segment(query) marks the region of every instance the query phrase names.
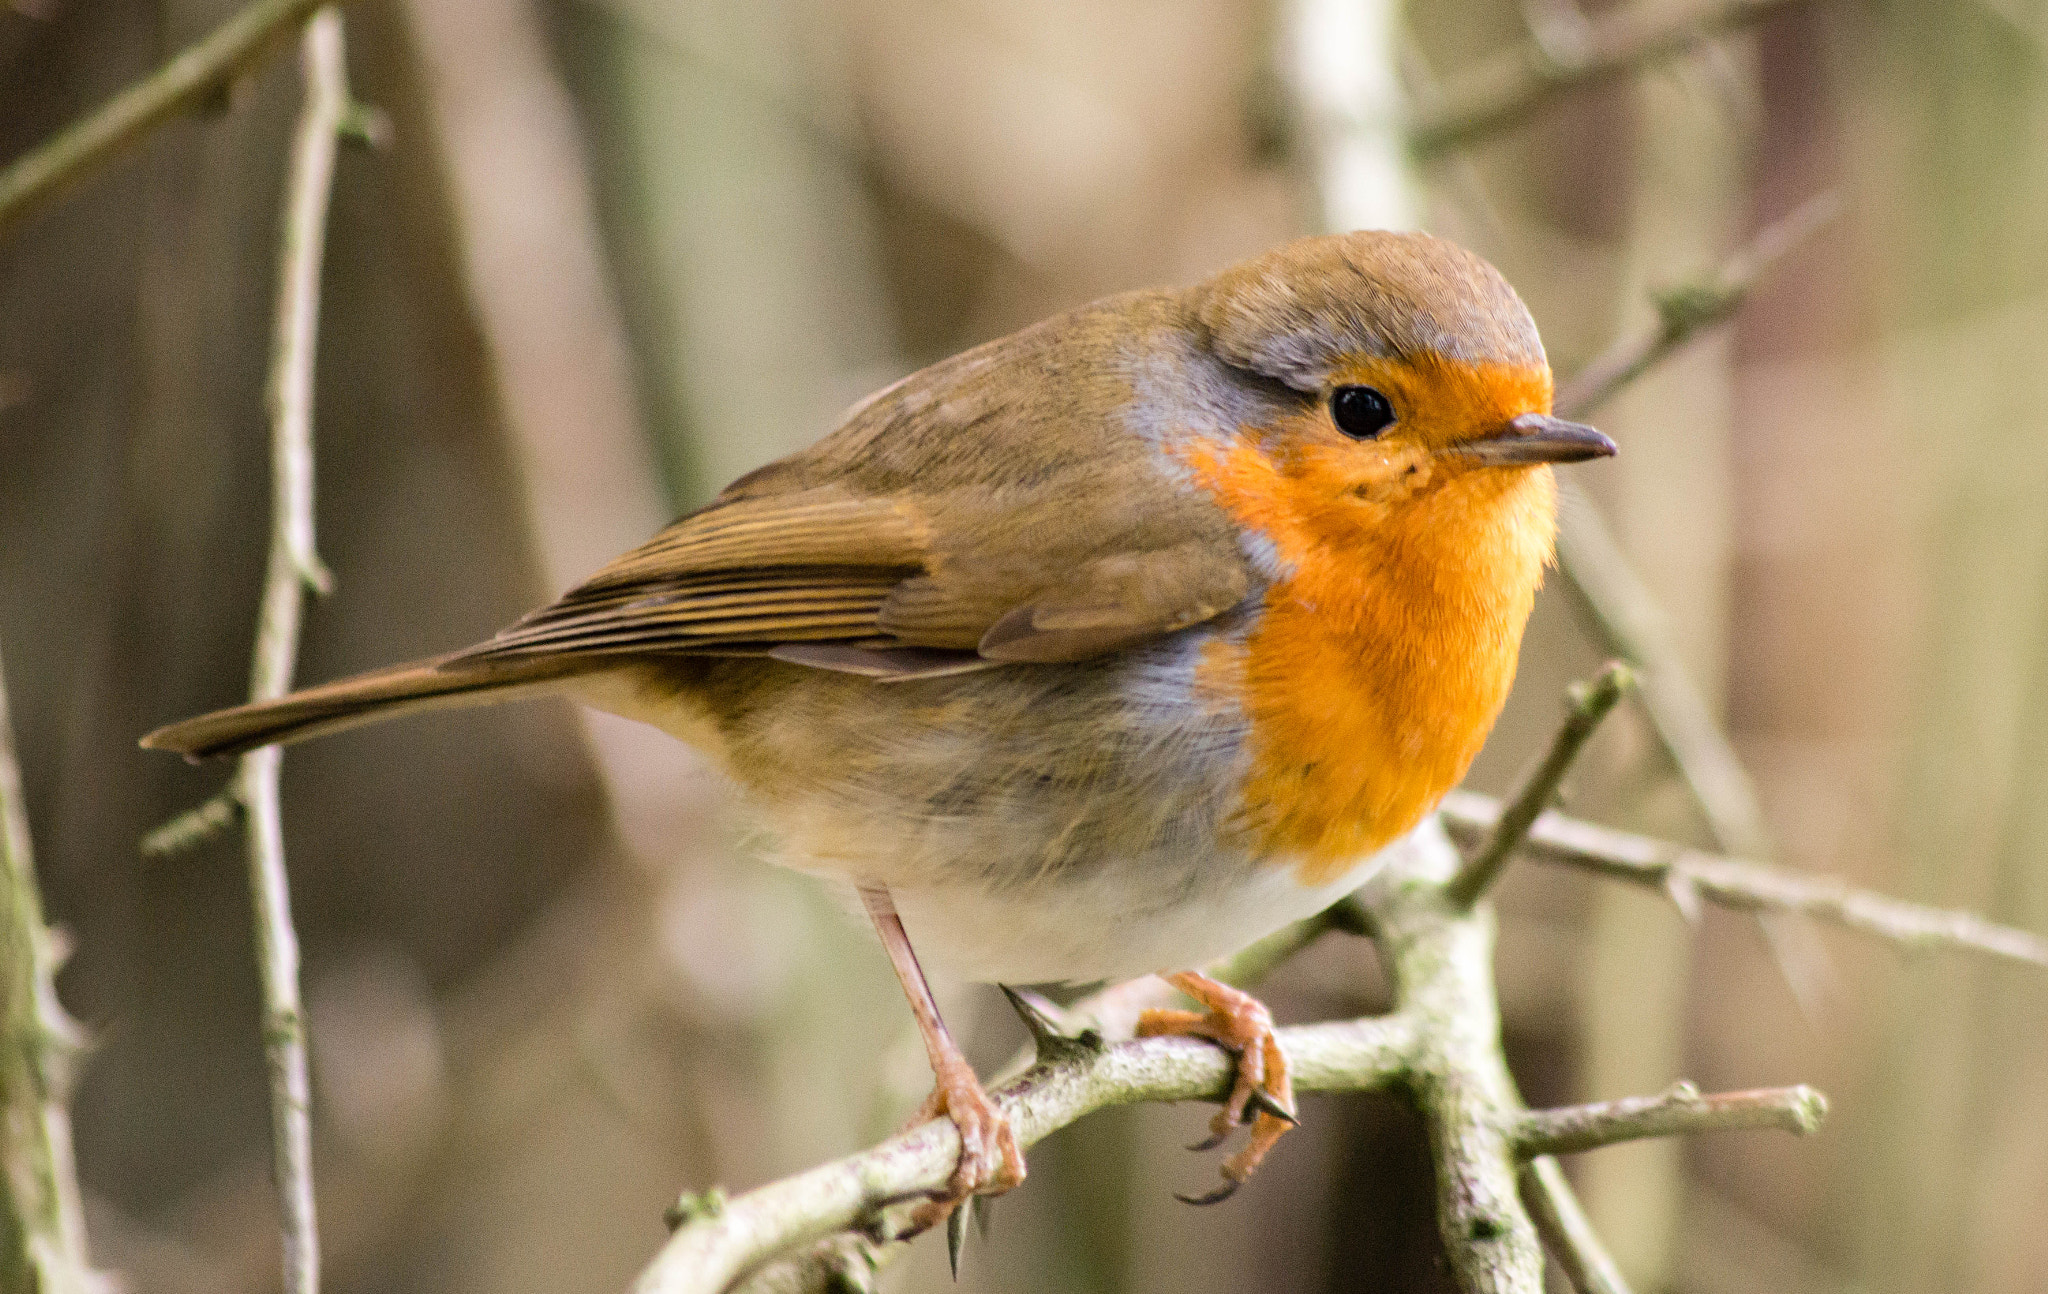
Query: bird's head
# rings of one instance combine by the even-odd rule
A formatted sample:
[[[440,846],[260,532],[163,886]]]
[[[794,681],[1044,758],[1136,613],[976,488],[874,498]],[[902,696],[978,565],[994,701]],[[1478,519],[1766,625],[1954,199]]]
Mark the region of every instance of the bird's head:
[[[1552,376],[1532,318],[1511,287],[1487,262],[1447,241],[1420,234],[1371,231],[1300,240],[1229,269],[1195,290],[1194,311],[1210,348],[1225,363],[1292,391],[1279,418],[1258,430],[1262,451],[1302,493],[1301,503],[1390,510],[1464,482],[1480,495],[1500,495],[1531,468],[1614,454],[1615,444],[1593,428],[1551,417]]]

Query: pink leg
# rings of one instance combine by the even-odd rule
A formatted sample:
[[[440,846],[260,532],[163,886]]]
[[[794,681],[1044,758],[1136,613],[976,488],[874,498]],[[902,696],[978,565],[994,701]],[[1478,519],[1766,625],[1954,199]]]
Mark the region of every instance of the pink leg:
[[[935,1088],[913,1120],[914,1125],[945,1114],[957,1127],[963,1148],[947,1188],[913,1214],[912,1227],[921,1230],[945,1219],[961,1200],[974,1193],[994,1194],[1009,1190],[1025,1179],[1025,1162],[1007,1120],[996,1108],[944,1024],[901,921],[885,887],[862,887],[859,892],[904,990],[920,1030],[935,1077]]]

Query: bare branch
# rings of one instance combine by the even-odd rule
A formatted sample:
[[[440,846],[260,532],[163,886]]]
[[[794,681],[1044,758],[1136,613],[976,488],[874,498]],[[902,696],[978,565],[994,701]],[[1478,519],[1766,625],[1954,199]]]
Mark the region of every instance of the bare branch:
[[[832,1233],[871,1225],[881,1208],[943,1187],[959,1155],[959,1136],[950,1121],[938,1118],[855,1156],[830,1163],[706,1208],[700,1202],[634,1286],[636,1294],[679,1294],[722,1291],[758,1264]],[[1212,1045],[1184,1038],[1153,1038],[1090,1048],[1077,1042],[995,1092],[994,1098],[1026,1147],[1099,1107],[1144,1101],[1222,1100],[1233,1077],[1230,1057]],[[1279,1039],[1294,1069],[1297,1090],[1356,1091],[1388,1086],[1402,1076],[1415,1038],[1404,1022],[1389,1018],[1282,1029]]]
[[[0,678],[0,1031],[0,1185],[0,1288],[55,1294],[88,1294],[107,1286],[89,1267],[82,1208],[76,1179],[68,1103],[72,1061],[81,1047],[81,1033],[57,1000],[53,981],[60,957],[44,921],[4,683]]]
[[[154,128],[175,116],[203,108],[237,77],[251,68],[319,5],[319,0],[259,0],[87,117],[75,123],[0,171],[0,233]]]
[[[1704,1096],[1689,1082],[1678,1082],[1662,1094],[1525,1113],[1513,1133],[1517,1152],[1529,1157],[1574,1153],[1631,1140],[1715,1131],[1774,1128],[1805,1135],[1817,1130],[1827,1111],[1826,1098],[1809,1086],[1753,1090]]]
[[[1579,1294],[1631,1294],[1628,1284],[1586,1217],[1558,1162],[1550,1156],[1537,1156],[1524,1167],[1520,1180],[1522,1195],[1547,1250],[1556,1259]]]
[[[1446,897],[1456,906],[1469,907],[1484,894],[1526,836],[1535,819],[1553,802],[1564,777],[1591,735],[1634,682],[1630,670],[1618,662],[1609,662],[1591,682],[1573,684],[1567,691],[1567,712],[1544,758],[1532,768],[1510,798],[1490,837],[1447,884]]]
[[[1418,158],[1431,159],[1527,121],[1537,109],[1573,90],[1633,72],[1680,55],[1717,34],[1751,24],[1787,2],[1783,0],[1693,0],[1687,4],[1641,3],[1573,25],[1568,40],[1536,39],[1485,62],[1447,84],[1440,95],[1409,124],[1409,146]]]
[[[1703,900],[1736,910],[1791,912],[1881,938],[1911,949],[1958,948],[2048,967],[2048,937],[1990,922],[1971,913],[1932,908],[1849,887],[1834,879],[1683,848],[1651,838],[1618,831],[1547,812],[1531,829],[1522,851],[1534,860],[1575,866],[1666,891],[1681,905]],[[1474,845],[1493,829],[1502,809],[1492,798],[1459,790],[1446,797],[1439,813],[1455,840]]]

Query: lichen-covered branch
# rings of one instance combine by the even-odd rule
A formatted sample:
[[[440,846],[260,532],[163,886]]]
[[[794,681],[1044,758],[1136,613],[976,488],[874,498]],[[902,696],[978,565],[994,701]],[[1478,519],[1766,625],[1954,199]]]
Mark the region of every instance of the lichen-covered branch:
[[[1420,158],[1433,158],[1527,121],[1538,108],[1574,89],[1631,73],[1682,54],[1712,36],[1753,23],[1788,0],[1689,0],[1680,4],[1645,1],[1577,24],[1567,39],[1533,40],[1486,61],[1451,81],[1408,125],[1409,148]]]
[[[681,1294],[723,1291],[757,1264],[837,1231],[875,1226],[886,1206],[943,1187],[958,1157],[959,1139],[951,1122],[939,1118],[863,1152],[729,1199],[696,1197],[674,1213],[682,1223],[633,1288],[640,1294]],[[1153,1038],[1106,1045],[1077,1040],[1045,1049],[1037,1066],[992,1094],[1025,1147],[1098,1108],[1145,1101],[1222,1100],[1232,1078],[1231,1058],[1213,1045],[1182,1038]],[[1280,1033],[1300,1090],[1353,1091],[1385,1087],[1400,1078],[1415,1040],[1403,1020],[1363,1020],[1286,1029]]]
[[[1551,812],[1535,821],[1521,851],[1534,860],[1577,867],[1662,890],[1688,914],[1703,901],[1738,910],[1790,912],[1863,933],[1912,949],[1954,948],[2048,967],[2048,937],[1991,922],[1973,914],[1925,906],[1850,887],[1835,879],[1684,848],[1660,840],[1606,828]],[[1497,800],[1459,790],[1446,797],[1439,814],[1455,840],[1474,845],[1492,831],[1502,809]]]
[[[1385,1016],[1280,1030],[1298,1091],[1395,1090],[1412,1099],[1426,1120],[1436,1172],[1440,1234],[1457,1285],[1469,1294],[1541,1294],[1544,1248],[1557,1257],[1582,1294],[1628,1294],[1552,1157],[1637,1138],[1756,1128],[1811,1132],[1826,1111],[1825,1098],[1807,1086],[1704,1096],[1684,1082],[1658,1095],[1532,1113],[1523,1106],[1504,1060],[1492,970],[1493,920],[1490,907],[1462,895],[1471,866],[1460,853],[1501,837],[1502,806],[1488,797],[1456,791],[1424,826],[1383,853],[1381,867],[1363,887],[1330,911],[1277,933],[1214,971],[1248,982],[1331,930],[1369,936],[1379,944],[1395,986],[1394,1010]],[[902,1252],[900,1206],[944,1185],[959,1151],[953,1125],[937,1119],[861,1153],[733,1198],[715,1190],[684,1199],[672,1213],[674,1235],[635,1285],[636,1294],[777,1294],[868,1286],[878,1268]],[[1518,851],[1737,907],[1784,907],[1902,941],[1970,947],[2048,964],[2048,941],[1962,914],[1940,912],[1547,814],[1525,825]],[[1227,1087],[1231,1062],[1215,1047],[1178,1037],[1104,1043],[1096,1025],[1134,1013],[1128,988],[1114,988],[1060,1011],[1027,994],[1011,994],[1035,1037],[1036,1064],[993,1094],[1025,1147],[1098,1108],[1141,1101],[1219,1100]],[[1604,686],[1577,689],[1570,729],[1619,696],[1619,675],[1608,674]],[[1562,736],[1539,781],[1553,788],[1584,732]]]
[[[87,117],[70,126],[0,171],[0,233],[156,127],[175,116],[203,108],[263,57],[320,5],[321,0],[259,0]]]
[[[91,1294],[106,1286],[89,1268],[83,1217],[74,1166],[68,1103],[72,1063],[81,1045],[80,1033],[55,996],[54,977],[59,959],[50,930],[45,928],[4,682],[0,676],[0,1032],[0,1181],[0,1289],[48,1294]]]

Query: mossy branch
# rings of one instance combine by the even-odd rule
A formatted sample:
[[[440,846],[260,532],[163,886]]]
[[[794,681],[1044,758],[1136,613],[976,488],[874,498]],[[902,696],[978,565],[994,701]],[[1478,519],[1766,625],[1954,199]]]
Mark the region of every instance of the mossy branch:
[[[1791,1127],[1776,1094],[1703,1097],[1682,1090],[1630,1103],[1533,1113],[1523,1108],[1501,1057],[1491,966],[1493,932],[1490,911],[1452,902],[1446,884],[1463,863],[1442,830],[1430,824],[1390,851],[1386,866],[1354,898],[1380,932],[1396,985],[1396,1009],[1386,1016],[1287,1028],[1278,1033],[1300,1091],[1396,1091],[1411,1097],[1423,1111],[1438,1169],[1440,1230],[1460,1287],[1472,1291],[1540,1292],[1542,1259],[1538,1228],[1521,1202],[1519,1181],[1532,1158],[1592,1140],[1758,1126]],[[741,1195],[694,1195],[670,1212],[676,1232],[635,1285],[636,1294],[705,1294],[740,1289],[755,1292],[857,1287],[897,1251],[902,1204],[944,1185],[959,1148],[951,1123],[936,1119],[866,1151]],[[1041,1020],[1038,1064],[994,1093],[1025,1146],[1097,1109],[1136,1102],[1223,1099],[1231,1077],[1230,1057],[1214,1046],[1178,1037],[1104,1043],[1097,1035],[1045,1036]],[[1347,920],[1304,923],[1314,933],[1350,927]]]

